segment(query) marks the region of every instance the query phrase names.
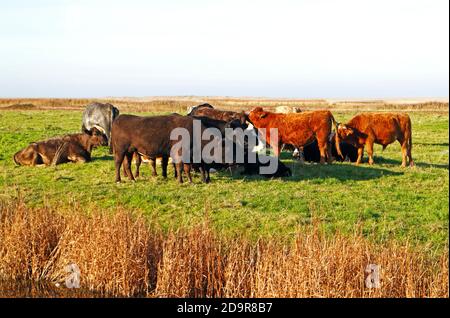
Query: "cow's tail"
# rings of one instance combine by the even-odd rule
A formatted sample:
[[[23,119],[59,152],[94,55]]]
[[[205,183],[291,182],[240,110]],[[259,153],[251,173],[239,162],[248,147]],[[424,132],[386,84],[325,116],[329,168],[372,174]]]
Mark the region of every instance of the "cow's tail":
[[[344,157],[341,151],[340,146],[340,140],[338,132],[338,125],[339,125],[334,118],[332,114],[331,117],[331,118],[333,126],[335,130],[335,144],[338,155],[343,159],[344,159]]]

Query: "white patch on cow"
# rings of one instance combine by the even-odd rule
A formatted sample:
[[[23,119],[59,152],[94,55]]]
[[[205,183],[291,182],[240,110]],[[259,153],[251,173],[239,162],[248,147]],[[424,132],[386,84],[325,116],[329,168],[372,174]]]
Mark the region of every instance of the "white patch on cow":
[[[248,131],[250,132],[252,137],[257,138],[258,136],[257,132],[254,126],[250,123],[248,123],[248,128],[247,126],[246,132]],[[264,149],[264,147],[263,143],[259,143],[259,145],[254,146],[252,150],[252,152],[258,152],[258,153]]]

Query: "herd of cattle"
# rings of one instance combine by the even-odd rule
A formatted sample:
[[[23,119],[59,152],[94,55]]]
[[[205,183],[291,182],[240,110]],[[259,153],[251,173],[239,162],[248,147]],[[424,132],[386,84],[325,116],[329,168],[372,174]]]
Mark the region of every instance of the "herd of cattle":
[[[255,131],[265,129],[266,133],[265,139],[274,152],[276,159],[282,149],[290,149],[303,161],[330,163],[335,160],[360,163],[366,147],[369,164],[373,164],[373,143],[381,144],[384,148],[397,140],[401,145],[402,153],[402,166],[414,165],[411,153],[412,144],[411,121],[407,114],[397,113],[363,113],[353,117],[347,124],[341,124],[336,121],[330,111],[302,111],[297,108],[283,107],[277,108],[275,112],[266,111],[259,106],[248,112],[239,112],[218,110],[209,104],[203,104],[190,108],[187,115],[173,114],[162,116],[139,116],[120,114],[118,109],[110,104],[92,103],[85,108],[82,120],[82,133],[68,135],[31,143],[25,148],[16,153],[13,158],[16,164],[33,166],[41,164],[52,165],[68,162],[87,162],[91,160],[92,148],[109,145],[115,164],[116,183],[121,181],[120,170],[123,165],[123,174],[132,180],[139,175],[139,166],[143,160],[150,161],[154,176],[156,173],[156,160],[161,159],[163,177],[167,177],[167,165],[172,158],[175,174],[179,182],[183,182],[183,171],[191,182],[191,168],[201,172],[203,182],[209,182],[211,169],[217,170],[229,168],[238,164],[218,162],[207,163],[184,163],[178,158],[174,158],[171,149],[176,141],[169,138],[174,128],[184,128],[192,135],[194,120],[201,120],[201,131],[208,128],[217,128],[224,138],[226,128]],[[255,174],[268,162],[261,154],[257,154],[255,162],[244,161],[238,165],[244,166],[243,174]],[[278,169],[267,177],[283,177],[292,175],[290,170],[278,159]],[[276,128],[278,132],[278,139],[270,137],[271,128]],[[137,169],[133,175],[131,164],[134,160]]]

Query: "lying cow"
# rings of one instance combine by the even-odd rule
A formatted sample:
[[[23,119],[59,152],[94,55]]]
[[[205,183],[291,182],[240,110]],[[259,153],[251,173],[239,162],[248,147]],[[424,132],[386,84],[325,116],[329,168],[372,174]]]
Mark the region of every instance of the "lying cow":
[[[329,139],[333,126],[337,129],[337,124],[331,112],[327,111],[312,111],[295,114],[280,114],[264,111],[261,107],[257,107],[250,112],[248,117],[255,127],[259,129],[266,128],[266,141],[274,150],[276,156],[279,156],[282,144],[290,144],[297,148],[303,147],[317,140],[320,153],[320,163],[324,164],[327,157],[330,164],[332,160],[331,149],[329,145]],[[278,129],[278,143],[275,145],[270,136],[270,128],[274,128]],[[336,138],[336,148],[340,156],[342,156],[339,143],[339,138]]]
[[[357,148],[350,144],[342,141],[340,143],[340,148],[342,157],[338,155],[335,143],[335,135],[333,132],[331,139],[331,152],[334,159],[338,161],[343,161],[356,162],[358,156],[357,152]],[[303,160],[307,162],[320,162],[320,153],[317,141],[315,141],[308,145],[303,148]],[[299,156],[299,154],[294,152],[294,156]]]
[[[114,120],[119,114],[119,110],[114,106],[108,103],[104,104],[96,102],[93,102],[87,106],[83,113],[82,118],[82,132],[87,132],[94,128],[95,128],[102,132],[106,135],[108,141],[108,145],[110,145],[111,135],[111,130],[112,124]]]
[[[21,165],[34,166],[42,164],[47,165],[55,165],[68,162],[78,162],[83,163],[91,161],[91,155],[92,149],[98,146],[107,144],[107,140],[104,134],[99,131],[94,127],[89,133],[73,134],[58,138],[53,138],[43,141],[32,143],[22,150],[16,153],[13,158],[16,164]]]
[[[256,162],[252,163],[247,161],[244,165],[244,171],[241,173],[244,175],[250,175],[257,174],[261,175],[261,167],[268,167],[270,159],[277,159],[277,168],[275,172],[262,174],[264,176],[270,178],[274,177],[276,178],[293,176],[292,175],[291,169],[288,167],[277,158],[270,158],[266,155],[256,154]]]
[[[401,145],[402,149],[402,166],[405,167],[407,163],[407,157],[409,160],[409,165],[414,167],[414,162],[411,155],[412,141],[411,120],[407,114],[395,113],[365,113],[354,116],[347,124],[340,124],[337,131],[339,136],[342,140],[355,146],[358,150],[358,156],[356,164],[361,163],[365,145],[369,158],[368,164],[373,165],[373,144],[376,143],[383,146],[383,150],[390,144],[397,140]]]
[[[242,125],[246,127],[247,117],[244,111],[240,112],[228,111],[219,110],[214,108],[209,104],[203,104],[198,106],[194,107],[189,111],[188,116],[195,116],[208,117],[213,119],[220,120],[225,122],[229,122],[233,120],[239,120]]]
[[[120,172],[121,165],[124,164],[129,179],[135,181],[131,169],[131,161],[134,153],[154,160],[158,157],[162,157],[162,176],[167,179],[167,168],[169,156],[172,156],[172,160],[176,163],[176,169],[179,183],[183,183],[182,174],[183,169],[186,173],[190,182],[192,181],[190,172],[191,170],[191,164],[182,162],[183,156],[182,151],[171,153],[172,147],[180,141],[171,139],[171,133],[176,128],[183,128],[189,133],[190,137],[189,144],[190,156],[189,160],[193,163],[193,143],[192,139],[194,118],[187,116],[173,115],[145,117],[130,115],[121,115],[113,122],[112,131],[112,146],[114,154],[116,179],[116,183],[121,181]],[[203,161],[199,165],[202,173],[202,181],[207,182]],[[209,142],[201,140],[200,149],[202,149]],[[202,134],[205,129],[204,125],[200,123],[200,131]]]

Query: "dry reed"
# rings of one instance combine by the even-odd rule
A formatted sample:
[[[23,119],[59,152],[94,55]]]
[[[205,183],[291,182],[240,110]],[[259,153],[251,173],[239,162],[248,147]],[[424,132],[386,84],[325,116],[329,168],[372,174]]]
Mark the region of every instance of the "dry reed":
[[[88,215],[81,208],[73,207],[68,211],[57,211],[49,207],[31,209],[19,202],[0,203],[0,278],[23,280],[62,282],[67,275],[64,269],[67,264],[76,263],[81,271],[81,284],[83,288],[115,296],[182,297],[448,297],[448,251],[441,251],[439,255],[428,255],[426,249],[393,242],[381,245],[370,242],[358,233],[349,236],[337,233],[333,236],[322,234],[317,223],[302,229],[290,243],[279,242],[274,238],[262,238],[253,243],[242,237],[218,237],[206,219],[204,223],[189,229],[170,230],[166,234],[155,225],[150,225],[140,216],[119,209],[113,212],[97,211]],[[365,267],[370,263],[379,264],[381,271],[381,288],[369,289],[365,287]]]
[[[119,108],[122,113],[135,112],[177,112],[183,115],[190,106],[194,106],[203,103],[209,103],[220,109],[233,110],[237,111],[246,110],[250,110],[256,106],[260,106],[273,111],[276,107],[281,105],[293,107],[298,107],[303,110],[308,110],[327,109],[337,111],[405,111],[411,112],[416,111],[439,112],[448,113],[448,101],[412,101],[414,102],[401,101],[394,103],[389,101],[379,100],[344,101],[334,101],[322,99],[284,99],[250,98],[212,97],[197,97],[180,97],[116,98],[88,99],[51,98],[0,99],[0,110],[76,110],[81,111],[90,103],[96,101],[106,103],[111,103]]]

